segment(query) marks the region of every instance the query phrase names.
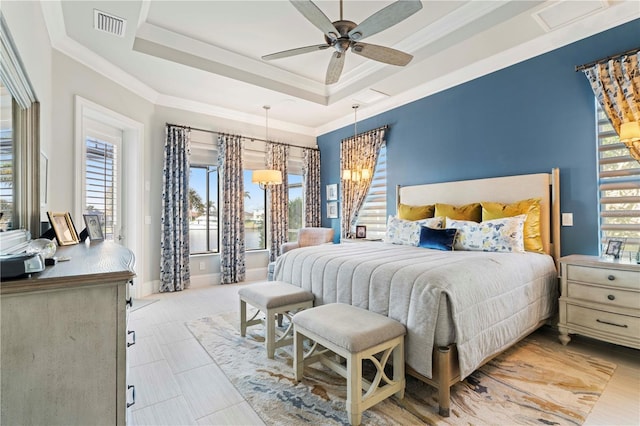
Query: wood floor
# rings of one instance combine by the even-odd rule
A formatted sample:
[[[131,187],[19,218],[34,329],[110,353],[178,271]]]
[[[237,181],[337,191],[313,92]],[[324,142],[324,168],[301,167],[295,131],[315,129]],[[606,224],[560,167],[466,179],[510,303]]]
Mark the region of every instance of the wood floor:
[[[187,290],[175,293],[154,294],[145,299],[156,301],[130,313],[128,328],[136,332],[136,344],[130,347],[129,366],[130,382],[135,385],[136,402],[129,410],[129,423],[135,425],[260,425],[264,423],[228,380],[222,371],[199,344],[184,324],[191,320],[226,312],[239,311],[237,292],[241,286],[251,284],[236,284]],[[595,355],[613,362],[618,366],[605,391],[587,419],[585,425],[640,425],[640,351],[604,343],[577,335],[570,343],[571,349]],[[542,337],[556,339],[555,333],[549,328],[536,332]]]

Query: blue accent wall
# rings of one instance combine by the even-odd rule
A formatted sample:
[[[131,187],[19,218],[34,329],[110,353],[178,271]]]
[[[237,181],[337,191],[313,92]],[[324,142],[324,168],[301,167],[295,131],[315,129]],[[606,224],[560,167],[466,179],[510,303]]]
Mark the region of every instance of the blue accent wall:
[[[358,122],[358,129],[363,131],[390,124],[387,139],[387,203],[388,214],[395,214],[395,185],[418,184],[532,173],[548,172],[555,167],[560,168],[561,211],[574,213],[574,226],[561,228],[562,254],[599,254],[595,102],[593,92],[583,72],[575,72],[575,66],[637,47],[640,40],[640,19],[441,92]],[[353,125],[317,137],[321,155],[322,185],[339,182],[340,140],[353,135]],[[340,234],[339,219],[327,219],[323,201],[323,226],[331,226]]]

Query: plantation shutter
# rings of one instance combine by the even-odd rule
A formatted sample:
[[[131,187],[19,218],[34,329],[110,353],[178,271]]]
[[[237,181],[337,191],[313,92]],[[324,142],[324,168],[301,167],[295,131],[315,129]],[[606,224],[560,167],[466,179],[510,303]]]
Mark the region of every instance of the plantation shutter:
[[[602,246],[610,239],[621,239],[625,241],[624,251],[636,253],[640,248],[640,164],[630,156],[627,148],[620,140],[613,127],[597,102],[598,141],[599,191],[600,213],[600,233]]]
[[[85,213],[99,213],[105,239],[113,240],[118,221],[117,212],[117,202],[118,198],[117,189],[117,175],[118,154],[116,145],[93,138],[86,138],[86,146],[85,201]]]
[[[380,150],[377,163],[374,171],[371,185],[362,207],[359,212],[357,224],[366,226],[366,235],[367,239],[381,239],[385,237],[386,231],[386,199],[387,195],[386,190],[387,184],[386,173],[387,169],[386,164],[386,145],[383,145]]]

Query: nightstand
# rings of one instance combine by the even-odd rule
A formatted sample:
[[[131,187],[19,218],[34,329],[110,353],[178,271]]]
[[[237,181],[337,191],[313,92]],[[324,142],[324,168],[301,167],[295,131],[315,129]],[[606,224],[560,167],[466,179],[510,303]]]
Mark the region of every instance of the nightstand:
[[[640,349],[640,265],[626,261],[611,260],[594,256],[578,255],[570,255],[560,259],[561,271],[561,296],[559,300],[559,339],[565,346],[571,339],[569,334],[578,334],[629,347]]]

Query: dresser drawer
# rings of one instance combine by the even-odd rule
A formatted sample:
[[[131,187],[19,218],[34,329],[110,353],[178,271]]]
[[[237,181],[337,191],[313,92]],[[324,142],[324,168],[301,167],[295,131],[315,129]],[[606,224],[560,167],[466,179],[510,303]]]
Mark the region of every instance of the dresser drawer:
[[[640,290],[640,273],[638,272],[612,269],[573,265],[567,265],[567,280],[606,285],[614,285],[618,287],[622,287],[631,289]]]
[[[619,289],[605,288],[586,285],[572,282],[567,282],[567,294],[570,299],[578,299],[598,303],[604,306],[613,306],[638,309],[640,306],[640,292],[628,291]]]
[[[567,323],[593,329],[599,331],[637,339],[640,334],[640,318],[619,314],[595,310],[573,305],[567,305]]]

